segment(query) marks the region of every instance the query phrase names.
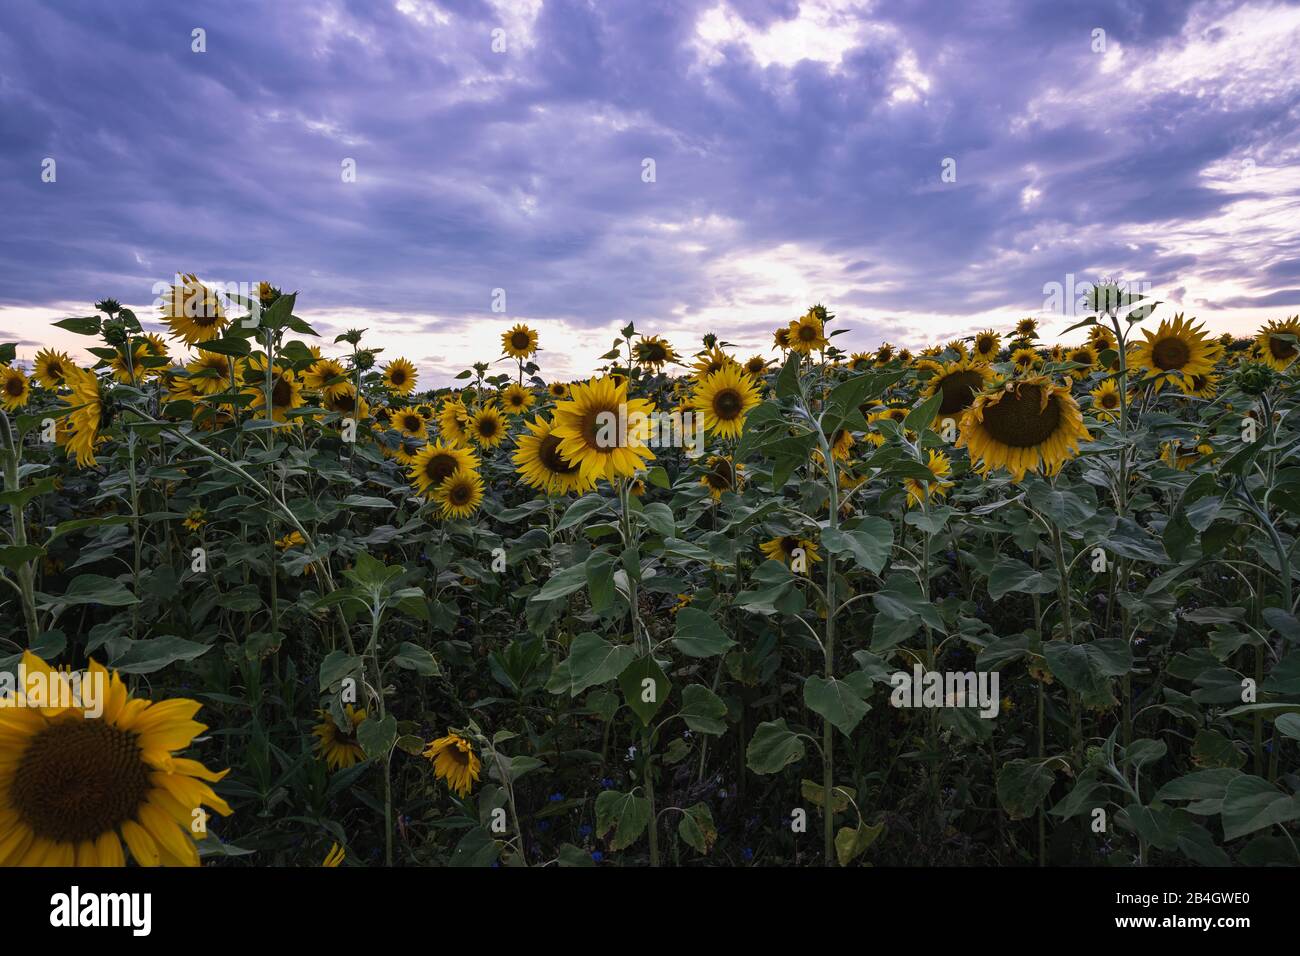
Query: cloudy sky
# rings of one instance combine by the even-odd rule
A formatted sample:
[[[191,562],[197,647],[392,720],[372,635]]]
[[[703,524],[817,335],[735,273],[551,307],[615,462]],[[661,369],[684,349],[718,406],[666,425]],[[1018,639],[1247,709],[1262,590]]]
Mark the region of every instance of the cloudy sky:
[[[772,0],[231,0],[215,2],[4,0],[0,27],[0,341],[19,341],[25,358],[40,344],[80,344],[47,324],[109,295],[150,314],[156,285],[183,270],[217,282],[269,281],[300,294],[298,312],[327,334],[365,326],[376,344],[416,361],[430,385],[499,350],[499,331],[520,320],[540,329],[547,378],[586,373],[626,321],[693,351],[702,332],[715,331],[746,353],[769,347],[771,329],[821,300],[852,330],[838,341],[862,349],[886,340],[909,347],[1046,312],[1045,288],[1109,276],[1142,283],[1167,303],[1156,316],[1186,310],[1217,330],[1241,331],[1300,310],[1300,6],[1274,3]],[[493,313],[493,289],[505,289],[505,313]],[[1060,315],[1045,322],[1051,332],[1072,324]]]

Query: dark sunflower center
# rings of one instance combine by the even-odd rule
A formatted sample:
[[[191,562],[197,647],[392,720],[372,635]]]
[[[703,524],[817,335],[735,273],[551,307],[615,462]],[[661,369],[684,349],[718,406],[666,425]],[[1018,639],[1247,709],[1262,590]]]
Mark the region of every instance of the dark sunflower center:
[[[799,337],[802,342],[814,342],[817,338],[817,330],[812,325],[802,325],[799,330]]]
[[[1191,354],[1188,345],[1177,337],[1167,337],[1158,341],[1152,348],[1152,360],[1154,365],[1162,370],[1174,370],[1183,368],[1187,363]]]
[[[1102,397],[1102,406],[1107,409],[1112,409],[1118,407],[1119,403],[1119,396],[1115,393],[1105,393]]]
[[[393,385],[400,386],[406,382],[406,373],[399,369],[390,370],[390,379]]]
[[[583,418],[581,431],[586,444],[591,448],[603,451],[619,447],[620,437],[614,429],[615,434],[610,435],[611,430],[608,423],[618,421],[618,410],[616,406],[591,408]]]
[[[29,743],[14,774],[10,797],[13,807],[37,836],[60,842],[75,843],[92,840],[133,818],[152,788],[149,767],[143,763],[135,734],[115,728],[103,720],[73,716],[56,721],[35,735]]]
[[[408,431],[416,431],[423,425],[423,420],[418,414],[404,416],[402,423],[402,427]]]
[[[546,469],[554,473],[569,475],[579,470],[558,451],[562,440],[553,435],[548,435],[540,441],[538,448],[538,458]]]
[[[711,487],[721,490],[727,490],[733,486],[734,478],[734,473],[730,462],[724,460],[715,463],[712,469],[707,473],[706,477]]]
[[[1277,359],[1285,359],[1294,356],[1297,352],[1296,346],[1275,336],[1270,336],[1268,339],[1269,350],[1272,356]]]
[[[19,397],[24,393],[25,387],[25,380],[19,376],[12,376],[5,381],[5,390],[8,395],[15,397]]]
[[[983,384],[983,376],[977,372],[968,370],[953,373],[946,376],[938,383],[943,395],[939,410],[940,415],[950,415],[965,409],[971,404],[974,394]]]
[[[781,549],[785,554],[792,555],[796,549],[800,547],[799,539],[789,536],[781,538]]]
[[[983,337],[983,336],[976,339],[976,347],[979,352],[984,353],[992,351],[994,341],[989,337]]]
[[[1091,353],[1081,350],[1074,353],[1070,356],[1070,360],[1074,362],[1086,365],[1091,365],[1093,360]]]
[[[666,355],[662,346],[656,343],[644,345],[642,350],[643,360],[649,363],[663,363],[666,359]]]
[[[470,502],[472,495],[472,491],[470,485],[466,482],[455,484],[449,491],[448,498],[455,506],[464,506]]]
[[[279,377],[276,381],[272,389],[272,398],[274,406],[279,407],[285,407],[291,404],[292,396],[292,389],[288,381],[284,377]]]
[[[455,456],[443,452],[432,456],[426,464],[425,469],[425,474],[435,485],[439,484],[455,471],[459,463]]]
[[[490,438],[496,435],[498,429],[496,420],[489,417],[485,417],[478,422],[478,430],[480,435],[485,438]]]
[[[520,393],[512,393],[508,398],[508,404],[512,407],[519,407],[523,405],[524,399],[524,395]]]
[[[530,342],[530,337],[527,333],[521,332],[514,332],[511,337],[511,343],[513,348],[520,351],[528,349]]]
[[[716,415],[719,419],[728,421],[733,420],[739,416],[743,408],[743,399],[737,390],[728,388],[716,393],[713,400],[713,408]]]
[[[1061,411],[1058,398],[1052,397],[1045,408],[1041,407],[1042,393],[1040,385],[1028,384],[1006,394],[995,404],[987,404],[984,409],[984,426],[994,439],[1012,448],[1026,448],[1040,445],[1054,435],[1061,419]]]

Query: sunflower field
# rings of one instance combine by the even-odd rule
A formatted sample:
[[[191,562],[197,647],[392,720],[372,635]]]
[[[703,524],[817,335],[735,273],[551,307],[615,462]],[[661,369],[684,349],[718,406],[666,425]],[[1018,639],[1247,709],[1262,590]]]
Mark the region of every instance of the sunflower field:
[[[749,357],[712,334],[687,350],[626,325],[585,382],[548,378],[545,341],[523,323],[501,330],[502,350],[459,374],[455,388],[421,389],[415,364],[359,329],[325,343],[295,311],[296,297],[264,283],[250,298],[218,291],[184,275],[148,325],[112,299],[56,325],[85,339],[84,357],[42,348],[29,367],[1,344],[0,861],[3,865],[428,866],[1297,865],[1300,856],[1300,624],[1297,618],[1300,317],[1272,321],[1250,340],[1217,335],[1115,285],[1098,284],[1063,345],[1042,341],[1035,319],[912,352],[889,346],[850,355],[835,340],[852,327],[818,305],[774,332],[770,350]]]

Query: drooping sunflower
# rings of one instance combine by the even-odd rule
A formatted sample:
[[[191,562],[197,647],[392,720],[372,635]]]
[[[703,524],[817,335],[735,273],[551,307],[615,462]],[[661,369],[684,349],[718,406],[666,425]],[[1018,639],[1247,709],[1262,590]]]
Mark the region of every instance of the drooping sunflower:
[[[1143,330],[1145,341],[1132,343],[1129,363],[1146,371],[1145,382],[1153,382],[1157,391],[1168,383],[1178,384],[1184,376],[1203,375],[1211,373],[1222,352],[1222,346],[1210,337],[1202,327],[1184,319],[1180,312],[1171,320],[1163,320],[1156,331]]]
[[[409,395],[415,390],[418,378],[418,374],[414,365],[405,358],[397,358],[383,367],[383,381],[386,387],[396,394],[403,396]]]
[[[501,402],[506,412],[512,415],[519,415],[524,413],[534,404],[535,399],[531,390],[517,383],[512,383],[501,392]]]
[[[521,360],[526,359],[538,350],[538,336],[536,332],[523,324],[518,324],[501,335],[503,351],[506,355]]]
[[[101,701],[92,711],[73,695],[63,700],[28,698],[21,692],[0,708],[0,866],[125,866],[126,849],[139,866],[198,866],[193,825],[207,806],[225,817],[232,810],[207,784],[221,780],[228,771],[212,772],[199,761],[178,756],[206,726],[192,719],[202,706],[197,701],[178,699],[157,702],[133,697],[118,675],[91,661],[88,678],[103,688]],[[48,685],[62,678],[47,664],[28,650],[21,659],[27,674],[44,673]],[[71,706],[43,706],[70,700]]]
[[[333,390],[333,394],[327,397],[325,401],[325,408],[330,411],[338,413],[345,418],[351,418],[358,421],[364,420],[369,414],[369,405],[364,396],[358,396],[356,387],[349,381]]]
[[[584,478],[593,481],[602,477],[612,481],[620,477],[630,477],[648,461],[655,457],[649,446],[651,417],[655,412],[655,405],[646,399],[628,399],[626,381],[617,387],[609,377],[572,384],[570,400],[556,404],[553,428],[554,434],[561,439],[560,451],[569,461],[578,466]]]
[[[1089,393],[1092,398],[1092,410],[1098,419],[1109,422],[1119,421],[1121,413],[1121,394],[1114,378],[1108,378]]]
[[[469,418],[468,410],[459,399],[447,398],[442,404],[437,416],[439,433],[445,440],[455,444],[468,445],[470,438],[470,434],[467,427]]]
[[[703,378],[690,400],[692,409],[703,416],[705,429],[724,438],[738,437],[742,431],[747,413],[761,402],[759,392],[754,381],[736,365],[729,365]]]
[[[1255,340],[1262,360],[1277,371],[1286,371],[1300,353],[1300,316],[1293,316],[1281,322],[1270,320],[1258,333]],[[1291,336],[1295,340],[1288,340],[1282,336]]]
[[[470,415],[466,430],[471,440],[485,448],[496,448],[507,435],[507,423],[500,410],[494,405],[489,404],[482,407]]]
[[[323,709],[316,711],[321,721],[313,727],[313,733],[316,738],[315,748],[318,756],[325,760],[330,771],[346,769],[359,763],[366,757],[357,737],[357,729],[367,718],[367,711],[348,704],[343,708],[349,725],[345,728],[339,727],[331,713]]]
[[[31,395],[31,390],[28,377],[22,369],[7,366],[0,366],[0,404],[8,411],[12,412],[27,405]]]
[[[875,357],[875,366],[884,366],[890,363],[895,357],[895,350],[893,345],[887,342],[883,342],[878,348]]]
[[[708,458],[705,471],[700,480],[701,484],[708,489],[710,495],[716,501],[720,500],[723,493],[729,491],[738,492],[743,485],[743,465],[738,465],[728,456],[713,455]]]
[[[182,523],[185,528],[191,531],[197,532],[207,525],[207,511],[203,508],[197,506],[189,509]]]
[[[791,329],[787,326],[782,326],[774,331],[773,336],[773,347],[786,351],[791,348]]]
[[[179,338],[188,346],[218,338],[228,323],[223,306],[218,295],[198,280],[195,274],[185,274],[170,290],[168,297],[162,306],[162,321],[171,329],[171,338]]]
[[[66,369],[73,364],[70,358],[66,353],[49,349],[40,349],[35,356],[33,374],[37,382],[44,388],[53,390],[64,385]]]
[[[762,378],[767,372],[771,365],[770,360],[766,360],[760,355],[752,355],[743,365],[744,371],[756,380]]]
[[[319,392],[324,400],[328,402],[351,385],[346,368],[337,360],[330,358],[321,358],[314,362],[303,374],[303,383],[307,388]]]
[[[922,504],[927,501],[939,499],[945,496],[949,488],[953,487],[954,482],[946,480],[951,473],[951,462],[947,455],[931,448],[925,465],[933,477],[930,481],[911,477],[904,478],[904,487],[906,491],[908,508]]]
[[[230,385],[230,361],[225,355],[199,349],[196,357],[185,364],[185,370],[188,376],[187,383],[189,390],[196,395],[205,397],[215,395],[227,390]]]
[[[427,434],[427,422],[414,408],[403,408],[391,414],[391,425],[405,437],[419,439],[425,438]]]
[[[69,365],[65,371],[65,380],[71,391],[70,395],[61,397],[63,401],[74,409],[66,418],[69,429],[65,447],[74,457],[79,468],[96,465],[94,450],[102,440],[100,433],[105,424],[105,410],[98,377],[92,372]]]
[[[1198,438],[1194,441],[1189,442],[1175,441],[1161,443],[1160,459],[1169,466],[1179,471],[1184,471],[1204,458],[1213,456],[1214,450],[1212,445]]]
[[[661,370],[666,364],[679,361],[679,357],[673,347],[665,340],[657,336],[643,337],[634,346],[633,353],[637,363],[657,371]]]
[[[473,471],[478,467],[478,458],[474,451],[464,446],[435,441],[415,455],[407,474],[416,493],[426,498],[449,477],[458,470]]]
[[[481,505],[483,497],[483,481],[478,471],[461,469],[456,470],[434,489],[432,498],[439,505],[443,517],[456,518],[466,518],[473,514]]]
[[[789,324],[789,348],[804,355],[809,355],[814,351],[824,349],[828,343],[822,319],[812,311]]]
[[[821,562],[817,545],[809,539],[796,536],[786,535],[771,539],[760,544],[760,550],[769,559],[780,561],[790,566],[802,559],[803,573],[807,573],[813,563]]]
[[[922,395],[924,401],[939,393],[943,395],[935,417],[937,423],[949,418],[958,419],[972,403],[976,394],[983,390],[994,377],[994,373],[988,364],[967,358],[945,363],[928,380]]]
[[[561,439],[554,433],[552,424],[545,416],[540,415],[533,421],[524,423],[529,433],[520,435],[516,440],[517,448],[512,457],[519,475],[526,484],[549,494],[565,494],[571,492],[583,492],[594,486],[594,482],[583,478],[581,471],[560,452]]]
[[[973,358],[984,363],[995,361],[1000,350],[1001,335],[990,329],[977,333],[974,337],[972,347]]]
[[[1026,471],[1054,474],[1066,461],[1078,454],[1080,441],[1091,440],[1077,403],[1067,388],[1057,386],[1046,376],[1035,376],[1006,383],[1003,387],[981,393],[961,418],[960,433],[956,446],[968,448],[973,464],[982,475],[998,467],[1005,468],[1016,482],[1022,481]]]
[[[475,752],[470,741],[456,733],[449,732],[447,736],[435,739],[429,743],[423,753],[433,766],[435,778],[444,780],[452,791],[462,798],[469,794],[474,784],[480,779],[481,761]]]
[[[1185,377],[1178,385],[1186,395],[1205,399],[1212,399],[1217,394],[1220,376],[1212,374],[1205,375],[1196,374]]]
[[[1113,332],[1104,325],[1094,325],[1089,328],[1088,340],[1098,354],[1107,350],[1117,349],[1117,343]]]

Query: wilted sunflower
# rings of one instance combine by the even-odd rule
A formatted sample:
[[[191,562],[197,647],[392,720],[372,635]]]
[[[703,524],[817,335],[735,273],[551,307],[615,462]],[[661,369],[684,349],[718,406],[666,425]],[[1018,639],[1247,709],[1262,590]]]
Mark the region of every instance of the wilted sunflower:
[[[921,398],[925,401],[939,393],[943,395],[936,416],[936,423],[948,418],[957,419],[972,403],[976,394],[983,390],[994,377],[992,369],[985,363],[969,359],[963,359],[943,364],[927,381]]]
[[[736,465],[730,457],[714,455],[707,460],[706,470],[699,482],[708,489],[710,495],[715,501],[720,500],[723,493],[729,491],[738,492],[743,485],[743,465]]]
[[[340,728],[329,711],[322,709],[316,712],[322,721],[313,727],[313,733],[317,740],[315,746],[318,756],[324,759],[330,771],[346,769],[359,763],[366,758],[357,738],[356,729],[367,719],[367,711],[349,704],[344,706],[344,712],[349,724],[348,728]]]
[[[771,362],[765,359],[760,355],[753,355],[743,365],[745,372],[755,379],[760,379],[766,374],[769,369]]]
[[[782,326],[774,331],[773,336],[773,346],[784,351],[791,349],[791,329],[787,326]]]
[[[418,378],[417,372],[414,365],[405,358],[398,358],[383,367],[383,381],[386,387],[395,393],[402,396],[408,395],[415,390]]]
[[[440,435],[446,440],[454,444],[465,445],[469,443],[470,435],[467,427],[469,416],[468,411],[463,403],[457,399],[449,398],[444,400],[438,413],[438,425]]]
[[[184,365],[188,376],[187,383],[188,389],[196,395],[205,397],[215,395],[227,390],[230,386],[230,361],[225,355],[199,349],[197,356]]]
[[[41,706],[54,700],[27,699],[21,692],[0,709],[0,866],[125,866],[125,846],[139,866],[198,866],[192,826],[205,805],[224,816],[232,811],[207,783],[220,781],[228,771],[212,772],[199,761],[178,756],[206,726],[193,720],[201,705],[197,701],[178,699],[156,702],[132,696],[120,678],[92,660],[89,679],[103,682],[102,711],[98,717],[74,698],[72,706]],[[61,679],[49,665],[28,651],[21,658],[27,674],[43,673],[49,683]]]
[[[620,477],[631,477],[645,462],[655,457],[648,445],[651,421],[656,406],[644,399],[628,399],[626,382],[617,386],[606,377],[571,385],[571,400],[556,404],[553,431],[561,440],[560,451],[568,460],[579,467],[584,479],[594,481],[602,477],[612,481]]]
[[[802,556],[803,573],[807,573],[812,564],[821,561],[816,544],[810,540],[795,536],[786,535],[774,538],[760,544],[760,550],[768,559],[777,560],[790,565]]]
[[[1113,378],[1108,378],[1089,393],[1092,398],[1092,411],[1100,420],[1110,422],[1119,421],[1121,412],[1121,396],[1120,391]]]
[[[31,391],[28,377],[22,369],[5,366],[0,366],[0,404],[8,411],[14,411],[27,405],[31,395]]]
[[[1255,341],[1259,351],[1259,357],[1276,371],[1285,371],[1295,360],[1300,351],[1300,323],[1300,316],[1293,316],[1281,322],[1271,320],[1258,332]],[[1289,340],[1281,336],[1291,336],[1295,340]]]
[[[571,492],[583,492],[594,486],[594,482],[583,478],[580,469],[561,454],[560,447],[561,439],[553,433],[552,423],[540,414],[534,421],[524,423],[530,434],[521,434],[516,440],[517,448],[513,455],[513,459],[523,483],[549,494],[563,494]]]
[[[483,502],[483,480],[477,471],[459,468],[435,488],[432,495],[433,500],[439,505],[443,517],[456,518],[466,518],[473,514]]]
[[[569,394],[569,387],[566,383],[556,382],[552,382],[547,387],[547,393],[553,399],[557,400],[562,400],[567,398]]]
[[[944,497],[948,489],[954,486],[954,482],[946,480],[951,473],[951,462],[947,455],[942,452],[933,449],[928,452],[926,466],[932,476],[932,481],[910,477],[904,479],[908,507]]]
[[[1007,382],[1003,387],[980,394],[962,418],[960,435],[955,447],[966,447],[977,470],[983,474],[1000,467],[1005,468],[1016,482],[1022,481],[1026,470],[1053,474],[1068,460],[1078,453],[1078,442],[1092,439],[1083,424],[1079,407],[1067,388],[1057,386],[1045,375]]]
[[[506,412],[513,415],[523,414],[533,405],[535,400],[531,390],[517,383],[512,383],[501,392],[501,401]]]
[[[508,434],[506,422],[499,409],[494,405],[485,405],[470,416],[466,429],[471,440],[485,448],[496,448]]]
[[[816,350],[823,350],[828,343],[822,319],[811,310],[810,312],[789,324],[789,347],[800,354],[809,355]]]
[[[481,762],[469,741],[458,734],[450,733],[446,736],[431,741],[422,754],[432,763],[435,777],[444,780],[452,791],[461,797],[466,796],[479,779],[481,771]]]
[[[428,498],[432,492],[457,470],[474,471],[478,466],[478,457],[470,448],[438,441],[429,445],[415,456],[408,470],[410,481],[417,494]]]
[[[633,354],[637,363],[657,371],[661,370],[666,364],[679,361],[679,357],[671,345],[665,340],[657,336],[643,337],[634,346]]]
[[[70,358],[66,353],[49,349],[40,349],[35,356],[33,374],[36,380],[42,387],[52,390],[64,385],[66,369],[73,364]]]
[[[1157,391],[1167,383],[1179,383],[1184,376],[1208,374],[1212,371],[1222,352],[1222,346],[1210,338],[1201,326],[1195,326],[1180,313],[1171,320],[1163,320],[1156,331],[1143,330],[1145,341],[1133,343],[1129,363],[1149,372],[1144,381],[1153,381]]]
[[[403,437],[422,439],[426,437],[427,431],[427,422],[414,408],[404,408],[391,414],[390,422],[391,426],[400,432]]]
[[[166,300],[162,306],[162,319],[171,330],[171,337],[180,339],[188,346],[218,338],[227,324],[227,319],[218,295],[201,283],[193,273],[181,276],[179,282],[173,285]]]
[[[318,391],[327,402],[351,386],[346,368],[337,360],[330,358],[321,358],[312,364],[303,375],[303,381],[307,388]]]
[[[724,438],[738,437],[743,429],[746,413],[760,403],[759,391],[753,380],[736,365],[729,365],[703,378],[691,399],[691,408],[703,416],[705,429]]]
[[[71,395],[62,397],[63,401],[74,409],[66,418],[69,428],[66,448],[74,457],[78,466],[84,468],[96,464],[94,450],[101,441],[100,431],[105,425],[105,409],[101,395],[99,379],[94,373],[69,365],[65,372],[65,380],[71,391]]]
[[[984,330],[974,336],[972,348],[973,356],[976,360],[984,362],[991,362],[995,360],[1000,350],[1001,335],[992,330]]]
[[[526,359],[538,350],[538,334],[523,324],[517,324],[513,328],[501,334],[503,351],[511,357],[521,360]]]
[[[1183,471],[1203,458],[1212,456],[1214,451],[1213,446],[1198,438],[1194,441],[1185,443],[1180,441],[1165,442],[1161,444],[1160,459],[1175,470]]]

